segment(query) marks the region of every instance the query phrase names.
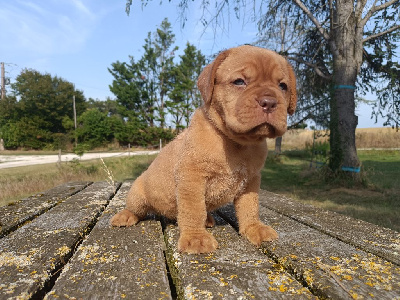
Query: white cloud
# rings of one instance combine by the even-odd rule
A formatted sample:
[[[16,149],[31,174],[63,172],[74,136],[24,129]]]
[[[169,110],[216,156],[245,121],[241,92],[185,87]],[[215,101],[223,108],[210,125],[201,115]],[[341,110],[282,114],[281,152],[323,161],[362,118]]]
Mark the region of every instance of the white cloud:
[[[0,8],[0,29],[0,39],[7,42],[1,44],[2,50],[15,51],[25,55],[47,55],[71,53],[77,52],[83,47],[95,25],[98,19],[80,0],[71,0],[56,1],[55,0],[40,1],[40,5],[31,1],[9,1],[3,2]]]
[[[83,1],[77,0],[73,0],[71,1],[77,10],[83,15],[88,18],[92,20],[94,20],[96,19],[96,15],[91,12],[82,2]]]

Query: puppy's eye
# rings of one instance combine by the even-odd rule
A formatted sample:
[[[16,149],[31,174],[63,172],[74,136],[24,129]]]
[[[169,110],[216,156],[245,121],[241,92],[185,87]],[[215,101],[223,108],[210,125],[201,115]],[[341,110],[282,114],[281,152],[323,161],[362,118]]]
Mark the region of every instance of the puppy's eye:
[[[246,85],[245,81],[243,79],[239,78],[234,81],[233,82],[234,85],[243,86],[241,85]]]
[[[284,91],[287,91],[288,88],[286,84],[282,82],[279,84],[279,88]]]

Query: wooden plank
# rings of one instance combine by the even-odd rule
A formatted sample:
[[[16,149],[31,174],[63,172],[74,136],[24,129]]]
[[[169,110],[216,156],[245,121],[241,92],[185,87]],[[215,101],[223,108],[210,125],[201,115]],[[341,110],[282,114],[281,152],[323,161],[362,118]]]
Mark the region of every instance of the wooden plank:
[[[289,298],[296,299],[311,299],[315,298],[312,294],[272,260],[266,256],[248,242],[240,237],[232,227],[218,220],[217,226],[210,230],[219,243],[219,248],[214,253],[198,255],[183,254],[177,251],[177,243],[179,231],[176,225],[168,225],[165,232],[167,244],[167,257],[169,266],[177,291],[178,299],[285,299]]]
[[[71,256],[77,244],[89,230],[114,193],[115,188],[104,182],[99,182],[93,184],[81,192],[76,194],[12,233],[0,240],[0,299],[26,299],[38,297],[44,292],[46,285],[50,283],[54,276]]]
[[[393,263],[400,265],[400,233],[395,231],[333,212],[325,210],[297,202],[280,195],[265,191],[260,191],[260,203],[264,206],[287,216],[291,218],[314,228],[338,239],[372,253]]]
[[[135,226],[127,228],[119,228],[111,227],[109,223],[111,217],[119,210],[125,206],[125,199],[131,183],[124,183],[118,193],[113,199],[89,235],[80,246],[56,282],[51,292],[46,295],[46,299],[55,299],[60,297],[66,299],[97,299],[101,298],[108,299],[172,299],[169,284],[163,251],[165,245],[163,239],[162,229],[160,223],[154,220],[143,221]]]
[[[345,243],[289,218],[264,207],[260,207],[260,216],[263,221],[278,231],[280,237],[278,241],[271,243],[263,243],[262,248],[264,252],[292,274],[301,282],[308,286],[313,293],[324,298],[341,299],[362,299],[376,297],[376,299],[395,299],[400,297],[400,268],[392,263]],[[220,213],[231,222],[236,222],[234,215],[233,207],[227,207]]]
[[[58,186],[43,192],[18,201],[8,205],[0,207],[0,238],[12,231],[16,229],[23,223],[32,219],[48,210],[67,198],[75,194],[88,186],[92,182],[70,182]]]

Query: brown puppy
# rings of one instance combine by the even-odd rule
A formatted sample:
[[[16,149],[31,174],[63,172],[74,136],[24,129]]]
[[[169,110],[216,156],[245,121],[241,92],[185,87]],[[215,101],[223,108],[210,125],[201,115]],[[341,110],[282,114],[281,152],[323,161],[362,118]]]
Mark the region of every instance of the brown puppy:
[[[223,52],[209,65],[205,67],[198,80],[198,86],[204,101],[203,106],[195,111],[189,127],[164,148],[145,172],[133,184],[126,201],[126,208],[112,217],[111,224],[115,226],[130,226],[136,224],[150,211],[158,213],[172,219],[177,219],[180,232],[178,250],[189,253],[202,253],[214,251],[217,247],[217,241],[205,228],[215,223],[208,213],[229,202],[234,202],[240,233],[248,238],[253,244],[258,245],[262,242],[277,239],[277,232],[259,220],[258,195],[260,184],[260,171],[264,164],[267,154],[266,138],[272,138],[283,135],[287,128],[287,113],[292,114],[296,106],[296,93],[295,76],[289,63],[275,52],[251,46],[240,46]]]

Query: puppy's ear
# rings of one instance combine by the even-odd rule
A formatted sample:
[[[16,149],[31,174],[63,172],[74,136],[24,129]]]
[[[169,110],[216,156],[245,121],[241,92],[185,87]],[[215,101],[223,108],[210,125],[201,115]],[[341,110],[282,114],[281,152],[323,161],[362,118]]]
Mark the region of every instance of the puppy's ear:
[[[288,112],[291,116],[295,112],[297,101],[296,82],[295,74],[292,67],[288,62],[287,65],[288,63],[289,81],[290,79],[289,86],[289,99]]]
[[[221,63],[225,60],[228,55],[230,50],[227,50],[222,52],[216,57],[214,61],[205,67],[199,76],[197,83],[200,92],[202,96],[203,100],[205,104],[209,104],[211,101],[214,88],[216,72]]]

